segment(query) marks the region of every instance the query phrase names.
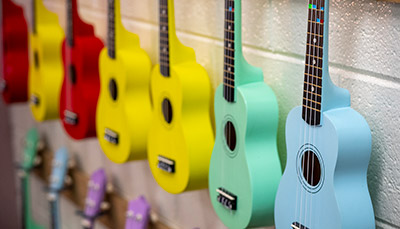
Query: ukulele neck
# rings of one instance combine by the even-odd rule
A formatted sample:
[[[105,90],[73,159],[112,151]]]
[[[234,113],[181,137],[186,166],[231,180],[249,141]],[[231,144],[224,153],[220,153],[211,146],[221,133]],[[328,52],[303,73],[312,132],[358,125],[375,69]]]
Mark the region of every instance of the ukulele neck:
[[[303,120],[310,125],[316,126],[320,125],[321,120],[323,97],[323,80],[329,76],[324,76],[327,71],[323,71],[327,68],[328,60],[327,62],[328,24],[328,0],[309,0],[308,11],[308,23],[306,47],[305,67],[303,93],[302,116]]]

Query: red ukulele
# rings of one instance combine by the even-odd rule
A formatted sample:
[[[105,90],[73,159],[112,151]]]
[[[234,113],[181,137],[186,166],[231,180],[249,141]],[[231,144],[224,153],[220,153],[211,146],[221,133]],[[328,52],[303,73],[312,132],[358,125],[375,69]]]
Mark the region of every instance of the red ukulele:
[[[16,5],[10,0],[2,0],[0,4],[1,20],[1,47],[0,53],[1,57],[1,64],[0,90],[2,93],[5,103],[22,102],[27,101],[27,88],[29,64],[28,49],[28,33],[27,24],[24,16],[22,7]]]
[[[104,46],[101,40],[94,35],[94,29],[92,25],[87,24],[80,19],[77,7],[77,0],[67,0],[67,31],[65,41],[63,42],[62,51],[64,67],[64,79],[60,99],[60,118],[67,133],[74,139],[81,139],[96,136],[95,116],[100,86],[98,67],[98,61],[100,52]]]

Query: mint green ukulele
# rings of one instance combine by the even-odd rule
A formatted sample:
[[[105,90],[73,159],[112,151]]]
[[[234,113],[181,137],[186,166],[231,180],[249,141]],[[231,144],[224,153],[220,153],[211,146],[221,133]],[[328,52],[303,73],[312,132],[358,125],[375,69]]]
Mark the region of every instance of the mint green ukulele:
[[[219,86],[216,92],[215,98],[216,139],[210,163],[209,178],[209,188],[210,196],[214,209],[224,224],[230,228],[242,228],[273,225],[274,200],[281,176],[281,166],[277,149],[278,103],[273,91],[263,81],[263,74],[261,70],[248,64],[242,55],[241,30],[241,0],[225,0],[224,74],[223,85]]]
[[[25,140],[24,152],[24,156],[23,161],[20,167],[21,173],[20,177],[21,181],[21,188],[22,210],[22,224],[24,229],[43,229],[44,227],[35,222],[33,218],[31,210],[30,187],[30,171],[34,168],[36,155],[38,149],[39,141],[39,134],[36,128],[32,128],[27,132]]]

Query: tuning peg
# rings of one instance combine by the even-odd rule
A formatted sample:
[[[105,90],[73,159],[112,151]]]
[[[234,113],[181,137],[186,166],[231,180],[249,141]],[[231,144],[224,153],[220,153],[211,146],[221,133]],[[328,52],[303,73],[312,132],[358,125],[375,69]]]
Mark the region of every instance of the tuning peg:
[[[42,158],[39,156],[35,156],[34,161],[33,163],[35,167],[40,165],[42,162]]]
[[[90,220],[86,219],[82,219],[81,221],[81,225],[85,228],[91,228],[92,224],[91,226],[92,222],[91,224]]]
[[[70,159],[68,162],[68,169],[74,169],[72,168],[76,167],[76,161],[74,159]]]
[[[18,170],[17,174],[19,178],[22,178],[26,176],[26,172],[22,169]]]
[[[111,207],[109,202],[103,201],[100,206],[100,208],[102,211],[106,211],[110,209],[110,207]]]
[[[52,192],[48,193],[47,198],[48,201],[52,201],[56,200],[56,196],[55,193],[50,193]]]
[[[109,182],[106,186],[106,193],[109,194],[113,192],[114,190],[114,186],[110,183]]]
[[[150,218],[151,222],[155,223],[159,221],[159,217],[158,217],[157,213],[153,212],[150,213]]]
[[[37,148],[36,148],[38,152],[40,152],[44,150],[45,148],[45,144],[43,140],[40,140],[37,144]]]
[[[66,175],[64,179],[64,182],[67,187],[71,186],[73,184],[73,180],[71,176],[67,175]]]

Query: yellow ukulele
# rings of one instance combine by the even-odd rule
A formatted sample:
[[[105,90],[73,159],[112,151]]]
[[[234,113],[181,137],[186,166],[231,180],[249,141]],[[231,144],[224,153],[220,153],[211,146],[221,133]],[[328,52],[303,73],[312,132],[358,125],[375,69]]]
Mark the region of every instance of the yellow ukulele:
[[[38,121],[42,121],[51,119],[55,119],[59,117],[59,99],[63,76],[63,65],[61,51],[61,45],[64,38],[64,33],[58,22],[58,18],[57,15],[47,10],[41,0],[32,0],[32,30],[30,36],[30,53],[29,86],[30,105],[34,118]]]
[[[210,101],[212,101],[212,89],[209,78],[204,68],[196,62],[194,50],[184,46],[179,41],[175,33],[173,0],[160,0],[160,63],[154,68],[151,78],[151,90],[154,107],[148,142],[148,157],[151,170],[158,184],[165,190],[171,193],[179,193],[190,190],[207,188],[209,164],[214,141],[213,131],[210,118]]]
[[[149,81],[151,69],[151,62],[146,52],[140,48],[139,37],[135,34],[129,32],[123,27],[120,12],[120,0],[108,0],[108,30],[107,47],[102,50],[100,56],[100,93],[97,106],[96,119],[96,126],[97,136],[101,146],[106,156],[112,161],[116,163],[123,163],[130,160],[146,159],[146,155],[148,129],[150,124],[151,108],[151,103],[149,89]]]

